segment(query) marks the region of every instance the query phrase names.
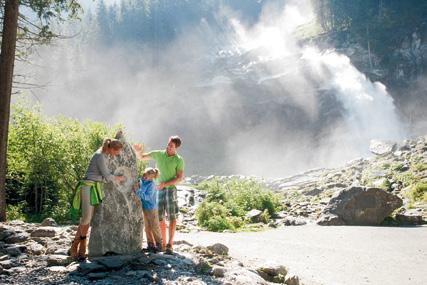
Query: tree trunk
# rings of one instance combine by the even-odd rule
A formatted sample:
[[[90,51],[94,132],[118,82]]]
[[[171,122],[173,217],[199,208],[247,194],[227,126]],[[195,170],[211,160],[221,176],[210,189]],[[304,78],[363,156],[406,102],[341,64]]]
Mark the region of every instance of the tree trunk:
[[[10,111],[10,105],[12,86],[14,63],[17,33],[18,19],[18,9],[19,7],[18,0],[5,0],[3,26],[0,59],[0,222],[6,221],[6,191],[5,187],[6,169],[6,159],[7,147],[8,131]]]

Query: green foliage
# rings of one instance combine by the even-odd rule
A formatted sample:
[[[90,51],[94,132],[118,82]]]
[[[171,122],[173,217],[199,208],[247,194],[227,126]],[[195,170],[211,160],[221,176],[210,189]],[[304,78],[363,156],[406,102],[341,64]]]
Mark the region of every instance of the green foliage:
[[[281,209],[281,203],[278,195],[267,190],[258,182],[251,180],[240,180],[236,179],[221,183],[216,179],[205,181],[199,184],[196,188],[207,192],[206,199],[203,203],[201,203],[196,211],[196,215],[199,225],[213,231],[222,231],[226,229],[232,230],[236,230],[245,226],[247,222],[245,218],[246,213],[253,209],[257,209],[263,211],[261,219],[264,223],[268,223],[271,216]]]
[[[222,231],[228,229],[234,229],[234,227],[227,219],[229,213],[227,209],[222,205],[216,202],[211,202],[205,201],[199,205],[195,212],[197,221],[199,225],[206,228],[210,231]]]
[[[418,183],[412,186],[410,190],[407,194],[409,198],[412,202],[427,202],[427,183],[423,182],[422,183]]]
[[[8,220],[16,220],[27,221],[26,216],[24,213],[25,203],[19,203],[21,204],[13,205],[7,205],[7,216]]]
[[[346,0],[317,0],[312,1],[319,22],[325,32],[330,32],[335,38],[344,40],[349,38],[353,41],[358,43],[378,55],[383,55],[385,61],[389,61],[394,50],[401,47],[402,42],[406,37],[410,37],[416,29],[422,34],[425,30],[425,16],[427,13],[427,1],[422,0],[406,1],[377,1],[355,0],[350,1]]]
[[[425,170],[427,170],[427,164],[423,163],[416,163],[414,167],[416,171],[421,172]]]
[[[13,105],[8,141],[6,186],[7,204],[11,207],[18,207],[28,220],[38,221],[46,217],[52,217],[60,223],[69,219],[68,212],[75,185],[84,175],[90,158],[94,151],[101,146],[103,139],[114,134],[115,128],[110,128],[103,124],[89,121],[82,123],[76,120],[62,117],[52,118],[47,118],[42,115],[38,106],[29,107],[23,102]]]

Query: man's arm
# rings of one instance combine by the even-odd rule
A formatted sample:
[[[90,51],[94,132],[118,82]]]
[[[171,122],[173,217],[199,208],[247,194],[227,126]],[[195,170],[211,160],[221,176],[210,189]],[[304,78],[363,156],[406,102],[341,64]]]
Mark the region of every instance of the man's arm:
[[[182,170],[178,170],[176,174],[176,177],[166,182],[161,182],[157,187],[158,190],[160,190],[166,187],[172,186],[177,184],[183,179],[184,175],[183,171]]]
[[[151,158],[149,154],[150,153],[143,153],[142,150],[142,146],[139,144],[134,144],[133,147],[134,150],[136,155],[137,159],[145,161],[150,160]]]

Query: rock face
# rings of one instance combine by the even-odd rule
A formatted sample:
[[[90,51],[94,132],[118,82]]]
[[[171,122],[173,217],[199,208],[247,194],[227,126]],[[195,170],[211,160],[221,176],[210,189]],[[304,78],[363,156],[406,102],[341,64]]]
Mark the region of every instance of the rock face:
[[[330,201],[326,207],[317,223],[321,225],[378,225],[396,209],[402,205],[402,201],[400,198],[381,189],[375,188],[355,187],[351,187],[337,193]]]
[[[137,170],[136,157],[130,144],[126,142],[123,136],[120,133],[118,138],[123,142],[124,147],[120,155],[109,159],[108,164],[109,169],[116,175],[124,175],[127,179],[121,184],[109,183],[104,186],[105,196],[104,200],[95,210],[91,225],[92,225],[89,243],[89,256],[99,256],[107,253],[126,254],[138,253],[142,249],[143,235],[143,216],[141,203],[132,190],[137,181]]]

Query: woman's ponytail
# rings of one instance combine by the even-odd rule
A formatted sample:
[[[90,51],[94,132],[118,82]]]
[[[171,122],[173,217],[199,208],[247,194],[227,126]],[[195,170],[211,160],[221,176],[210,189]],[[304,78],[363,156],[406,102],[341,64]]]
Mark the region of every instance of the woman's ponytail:
[[[110,147],[111,141],[112,140],[108,138],[104,140],[102,147],[102,151],[103,153],[107,152]]]

